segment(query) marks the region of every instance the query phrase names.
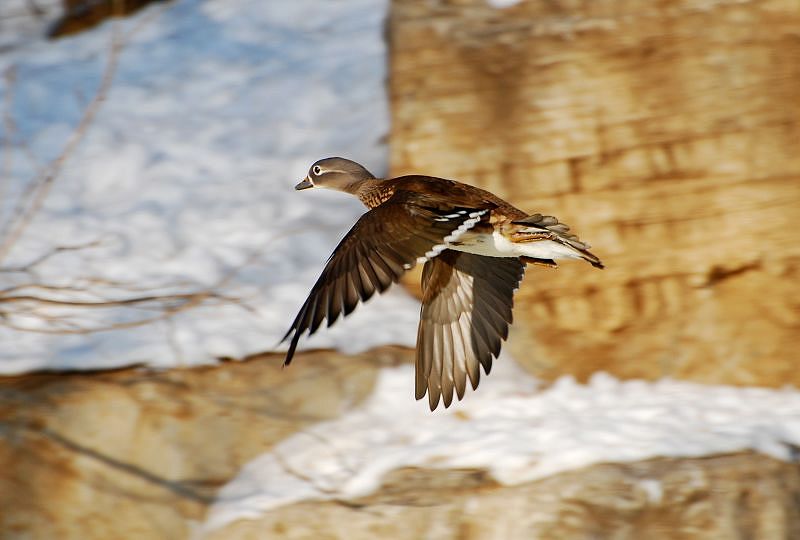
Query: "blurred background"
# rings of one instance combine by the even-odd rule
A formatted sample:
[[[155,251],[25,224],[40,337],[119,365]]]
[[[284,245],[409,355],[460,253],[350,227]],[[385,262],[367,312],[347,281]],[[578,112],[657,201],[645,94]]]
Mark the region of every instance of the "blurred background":
[[[1,0],[0,19],[0,538],[800,539],[800,101],[800,7],[796,0],[531,1],[527,0]],[[292,190],[314,160],[335,154],[355,159],[380,176],[419,173],[456,179],[490,190],[530,213],[552,214],[569,224],[607,264],[602,273],[580,264],[530,268],[515,301],[515,322],[503,354],[476,392],[434,414],[413,398],[413,364],[418,312],[418,273],[335,326],[301,342],[301,354],[284,370],[279,342],[333,248],[364,209],[342,194]]]

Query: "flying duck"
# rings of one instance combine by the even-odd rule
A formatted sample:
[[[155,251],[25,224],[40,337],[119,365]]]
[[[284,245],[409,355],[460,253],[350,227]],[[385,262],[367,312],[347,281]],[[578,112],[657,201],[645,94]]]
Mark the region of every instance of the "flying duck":
[[[523,212],[488,191],[456,181],[419,175],[380,180],[358,163],[338,156],[316,161],[295,189],[327,188],[355,195],[368,209],[339,243],[282,341],[291,340],[283,366],[290,365],[301,334],[316,332],[324,320],[330,327],[340,316],[350,314],[359,302],[384,291],[415,265],[422,262],[422,303],[416,350],[416,400],[428,395],[430,410],[436,409],[440,399],[447,408],[455,395],[462,400],[468,378],[473,390],[479,385],[481,365],[488,376],[512,321],[513,293],[518,288],[527,263],[556,267],[556,259],[581,259],[600,269],[604,264],[568,228],[554,217]]]

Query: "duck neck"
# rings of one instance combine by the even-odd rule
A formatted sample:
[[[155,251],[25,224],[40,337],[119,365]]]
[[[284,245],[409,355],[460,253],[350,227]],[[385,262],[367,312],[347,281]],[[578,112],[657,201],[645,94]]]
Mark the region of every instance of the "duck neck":
[[[371,209],[376,207],[387,200],[393,193],[390,184],[381,179],[373,178],[359,180],[355,184],[352,193],[358,197],[364,205]]]

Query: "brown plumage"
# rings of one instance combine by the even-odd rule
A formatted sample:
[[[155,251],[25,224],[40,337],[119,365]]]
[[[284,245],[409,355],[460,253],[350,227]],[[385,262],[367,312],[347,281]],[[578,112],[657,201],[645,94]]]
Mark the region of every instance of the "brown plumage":
[[[488,375],[494,358],[498,357],[512,320],[513,294],[522,279],[526,263],[556,266],[555,258],[580,258],[601,269],[603,263],[568,228],[552,216],[529,215],[487,191],[451,180],[424,176],[406,176],[385,180],[377,179],[359,164],[342,158],[326,158],[313,164],[306,178],[295,189],[322,187],[354,194],[369,208],[337,246],[283,340],[291,340],[284,364],[290,364],[302,333],[313,334],[325,320],[330,327],[341,314],[348,315],[360,301],[370,298],[376,292],[382,292],[418,262],[424,262],[422,281],[423,298],[417,342],[416,379],[416,399],[428,394],[431,411],[442,401],[447,408],[455,395],[463,399],[468,380],[474,390],[480,380],[480,365]]]

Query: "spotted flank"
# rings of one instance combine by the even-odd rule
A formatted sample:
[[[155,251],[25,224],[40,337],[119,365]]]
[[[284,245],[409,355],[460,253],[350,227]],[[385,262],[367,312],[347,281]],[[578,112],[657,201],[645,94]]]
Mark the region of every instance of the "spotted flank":
[[[590,252],[590,244],[579,239],[577,235],[569,233],[570,228],[567,224],[559,222],[556,217],[539,214],[533,214],[522,219],[514,220],[512,224],[520,226],[512,235],[513,242],[526,243],[548,241],[569,248],[570,252],[566,254],[567,258],[579,258],[585,260],[597,268],[605,268],[600,259]]]

